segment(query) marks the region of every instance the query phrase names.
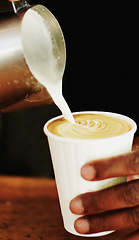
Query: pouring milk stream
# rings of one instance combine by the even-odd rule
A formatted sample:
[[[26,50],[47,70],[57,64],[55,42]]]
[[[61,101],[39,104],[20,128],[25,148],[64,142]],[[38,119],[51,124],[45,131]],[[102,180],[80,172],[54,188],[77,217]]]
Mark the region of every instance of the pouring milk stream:
[[[59,25],[57,21],[52,20],[50,24],[50,18],[51,14],[48,9],[40,5],[37,9],[35,7],[28,10],[25,14],[22,22],[21,31],[21,35],[25,58],[30,70],[35,77],[42,85],[46,87],[54,102],[58,106],[62,113],[65,119],[66,119],[70,122],[75,123],[75,121],[67,104],[62,94],[62,79],[65,67],[66,56],[65,49],[65,44],[63,35]],[[49,15],[49,23],[47,20],[47,15]]]

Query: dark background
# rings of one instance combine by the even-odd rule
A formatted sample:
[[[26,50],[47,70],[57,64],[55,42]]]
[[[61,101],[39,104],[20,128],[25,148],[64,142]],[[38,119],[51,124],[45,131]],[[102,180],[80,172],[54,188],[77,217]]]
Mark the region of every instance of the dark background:
[[[63,79],[63,93],[72,111],[97,110],[116,112],[126,115],[132,118],[139,124],[138,100],[139,60],[138,29],[139,24],[138,13],[136,13],[137,6],[135,4],[115,3],[111,4],[90,2],[90,4],[83,1],[79,3],[68,1],[59,2],[42,0],[29,1],[32,4],[43,4],[53,13],[59,22],[63,31],[65,38],[67,50],[67,60],[65,73]],[[19,111],[15,113],[2,114],[1,152],[0,169],[0,174],[8,174],[34,176],[44,176],[53,177],[53,172],[47,142],[42,130],[44,123],[52,117],[61,114],[56,106],[47,106],[37,108]],[[4,11],[11,8],[11,4],[3,0],[0,0],[0,11]]]

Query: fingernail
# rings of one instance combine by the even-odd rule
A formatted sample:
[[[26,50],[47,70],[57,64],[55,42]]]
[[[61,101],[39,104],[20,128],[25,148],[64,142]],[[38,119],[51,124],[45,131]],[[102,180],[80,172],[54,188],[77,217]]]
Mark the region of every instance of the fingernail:
[[[87,219],[83,218],[80,218],[76,220],[74,226],[76,231],[81,234],[85,234],[89,233],[90,229],[89,223]]]
[[[77,197],[73,199],[70,203],[70,210],[73,211],[71,212],[75,214],[82,215],[84,213],[84,209],[82,201],[80,197]]]
[[[86,180],[90,181],[94,179],[95,179],[96,175],[96,171],[94,167],[90,165],[86,165],[82,167],[81,172],[81,176]]]

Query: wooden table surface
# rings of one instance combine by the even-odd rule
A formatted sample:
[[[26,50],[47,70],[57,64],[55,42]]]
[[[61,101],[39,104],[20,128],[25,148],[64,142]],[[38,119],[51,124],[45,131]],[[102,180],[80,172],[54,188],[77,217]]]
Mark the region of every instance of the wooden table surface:
[[[57,194],[55,182],[54,180],[39,178],[8,177],[0,176],[0,240],[72,240],[76,240],[80,238],[75,236],[67,232],[66,232],[63,226]]]
[[[95,240],[97,238],[88,238],[75,236],[65,231],[63,226],[56,189],[55,180],[36,178],[10,177],[6,177],[0,176],[0,240],[78,240],[76,239],[84,240],[91,239]],[[108,240],[117,238],[113,237],[115,238],[108,237]]]

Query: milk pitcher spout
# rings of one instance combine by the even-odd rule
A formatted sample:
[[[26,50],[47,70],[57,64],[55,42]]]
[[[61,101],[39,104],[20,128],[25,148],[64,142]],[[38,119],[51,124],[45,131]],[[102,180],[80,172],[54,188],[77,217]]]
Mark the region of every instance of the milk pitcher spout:
[[[26,59],[22,42],[21,33],[21,28],[23,19],[26,13],[31,9],[38,12],[44,20],[48,22],[48,26],[52,27],[53,31],[56,35],[56,39],[53,38],[53,43],[55,40],[55,46],[53,51],[59,61],[59,68],[64,66],[65,62],[65,48],[63,52],[64,45],[63,36],[59,27],[58,23],[50,11],[41,5],[31,6],[25,1],[12,1],[13,6],[14,10],[12,13],[0,13],[0,109],[5,112],[6,111],[12,111],[39,105],[44,105],[53,103],[52,99],[46,88],[40,83],[36,79],[29,66]],[[41,61],[37,56],[36,59],[38,58],[38,65],[41,65]],[[38,50],[39,48],[39,41],[38,43]]]

